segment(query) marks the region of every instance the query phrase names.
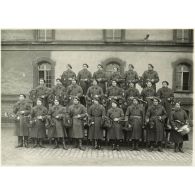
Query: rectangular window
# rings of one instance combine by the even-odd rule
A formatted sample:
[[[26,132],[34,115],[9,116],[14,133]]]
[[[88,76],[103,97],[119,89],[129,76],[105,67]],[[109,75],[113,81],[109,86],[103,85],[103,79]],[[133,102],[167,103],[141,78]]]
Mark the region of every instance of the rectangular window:
[[[193,30],[185,29],[178,29],[174,31],[175,33],[174,32],[175,36],[174,37],[175,41],[180,42],[191,42],[192,40],[192,34]]]
[[[40,29],[42,30],[37,30],[37,41],[47,41],[45,42],[49,41],[53,41],[54,39],[54,30],[44,29]]]
[[[105,30],[104,31],[104,40],[106,41],[115,42],[119,41],[118,42],[123,40],[124,38],[124,31],[120,29],[107,29]]]

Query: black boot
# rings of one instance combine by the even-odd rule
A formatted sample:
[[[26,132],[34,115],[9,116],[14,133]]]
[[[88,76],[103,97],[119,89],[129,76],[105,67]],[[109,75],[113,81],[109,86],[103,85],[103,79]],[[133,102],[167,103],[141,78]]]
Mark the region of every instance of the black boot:
[[[94,149],[98,149],[97,140],[94,140]]]
[[[97,143],[98,147],[98,151],[99,150],[103,149],[101,145],[101,140],[98,140],[98,145]]]
[[[178,143],[175,143],[174,150],[175,153],[179,152]]]
[[[25,148],[28,148],[28,136],[24,136],[24,144]]]
[[[63,139],[63,148],[64,150],[68,150],[68,148],[65,143],[65,139]]]
[[[83,140],[79,139],[79,149],[83,151],[85,151],[85,149],[82,145],[82,141]]]
[[[160,141],[158,145],[158,150],[159,152],[163,152],[162,147],[162,143]]]
[[[140,151],[139,146],[139,140],[135,140],[135,149],[136,151]]]
[[[38,141],[36,137],[34,141],[35,145],[34,143],[33,148],[36,148],[38,145]]]
[[[45,146],[43,146],[43,142],[42,138],[40,138],[39,145],[41,148],[45,148]]]
[[[23,137],[22,136],[18,136],[18,146],[17,144],[16,148],[23,147]]]
[[[59,144],[58,139],[55,139],[55,145],[53,149],[55,149],[59,148]]]
[[[73,148],[78,148],[79,147],[78,140],[76,139],[74,140],[74,144]]]
[[[183,148],[183,143],[179,143],[179,152],[184,153]]]
[[[132,140],[132,148],[130,149],[131,151],[135,150],[135,140]]]
[[[116,146],[116,150],[119,151],[120,151],[120,148],[118,143]]]
[[[154,149],[153,144],[151,141],[150,144],[149,150],[151,153]]]

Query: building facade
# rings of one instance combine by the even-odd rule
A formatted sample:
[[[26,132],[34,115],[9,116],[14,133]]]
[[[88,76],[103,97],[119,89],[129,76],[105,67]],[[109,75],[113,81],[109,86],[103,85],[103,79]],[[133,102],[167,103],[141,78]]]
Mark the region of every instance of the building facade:
[[[31,30],[1,30],[1,45],[2,49],[1,54],[1,83],[2,105],[1,112],[3,117],[6,112],[11,112],[13,103],[17,101],[17,95],[23,93],[28,95],[30,90],[38,85],[38,81],[40,77],[45,78],[47,87],[52,87],[55,83],[55,79],[59,77],[65,69],[65,64],[71,64],[75,73],[81,70],[83,62],[89,64],[89,69],[92,73],[97,70],[97,65],[101,63],[109,76],[113,66],[118,66],[122,74],[127,70],[129,64],[133,64],[140,77],[146,69],[149,63],[154,64],[154,69],[159,73],[160,81],[157,85],[157,89],[161,87],[161,81],[166,80],[170,83],[170,87],[174,90],[175,97],[181,100],[183,105],[189,116],[192,120],[193,92],[193,30],[189,29],[165,29],[161,30],[147,29],[138,30],[134,29],[93,29],[71,30],[72,29],[61,30],[41,29],[37,30],[33,29]],[[137,88],[141,91],[141,86]]]

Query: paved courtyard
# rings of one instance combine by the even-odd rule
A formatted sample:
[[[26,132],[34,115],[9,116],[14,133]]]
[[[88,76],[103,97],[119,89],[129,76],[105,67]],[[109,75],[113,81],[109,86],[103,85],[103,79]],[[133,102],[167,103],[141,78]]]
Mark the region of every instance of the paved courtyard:
[[[86,151],[80,151],[79,149],[75,149],[70,146],[68,150],[58,149],[52,149],[52,146],[48,146],[45,148],[14,148],[17,143],[17,138],[13,134],[13,125],[7,126],[2,125],[1,138],[1,163],[3,166],[12,165],[10,166],[20,165],[24,166],[41,165],[83,165],[90,166],[88,165],[99,166],[106,166],[117,165],[126,166],[131,165],[135,166],[140,165],[158,165],[160,166],[165,165],[188,166],[192,164],[192,150],[188,148],[185,148],[185,153],[174,153],[172,149],[167,149],[162,153],[157,151],[149,152],[145,149],[140,151],[131,151],[124,147],[120,152],[113,151],[108,147],[106,147],[102,150],[92,150],[91,146],[87,147]]]

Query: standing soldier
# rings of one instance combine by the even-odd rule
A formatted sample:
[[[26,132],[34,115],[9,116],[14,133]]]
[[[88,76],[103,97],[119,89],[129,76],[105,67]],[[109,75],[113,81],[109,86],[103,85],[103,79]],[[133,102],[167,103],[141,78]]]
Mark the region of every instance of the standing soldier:
[[[42,101],[41,99],[37,99],[37,104],[36,106],[32,108],[31,115],[32,122],[31,120],[32,126],[31,133],[31,137],[35,139],[35,145],[33,146],[34,148],[38,146],[38,145],[43,148],[44,148],[43,144],[43,140],[46,136],[46,130],[45,125],[47,112],[48,112],[46,107],[42,105]]]
[[[170,134],[170,128],[171,130],[170,121],[170,117],[172,109],[172,107],[171,103],[173,102],[174,98],[174,94],[172,90],[173,89],[168,88],[169,83],[167,82],[169,81],[163,81],[162,84],[162,88],[160,88],[157,92],[157,97],[161,99],[161,103],[164,107],[167,113],[167,118],[165,122],[166,124],[166,142],[169,142]]]
[[[100,98],[100,101],[102,96],[103,96],[103,91],[101,87],[97,85],[97,82],[94,78],[93,82],[93,86],[89,87],[87,91],[86,97],[88,104],[87,102],[88,108],[92,103],[92,101],[94,97],[96,97]]]
[[[152,86],[154,89],[156,93],[156,83],[160,82],[159,81],[159,77],[157,72],[153,70],[154,66],[152,64],[148,64],[148,69],[146,72],[145,70],[142,76],[143,82],[143,86],[144,84],[143,88],[147,87],[146,86],[147,81],[150,81],[152,84]]]
[[[120,144],[120,140],[124,139],[124,137],[121,124],[120,121],[122,119],[124,119],[124,113],[122,109],[117,107],[117,101],[112,100],[112,108],[109,109],[107,113],[107,117],[111,120],[112,123],[111,128],[108,129],[107,136],[108,140],[112,140],[113,142],[112,146],[112,150],[116,150],[118,151],[120,150],[119,146]]]
[[[154,96],[156,96],[156,93],[153,87],[152,88],[152,84],[151,81],[149,81],[145,84],[147,84],[147,87],[142,90],[141,93],[141,97],[143,101],[147,102],[147,104],[145,106],[145,113],[149,107],[150,106],[151,106],[153,102],[152,101]]]
[[[131,64],[129,64],[129,70],[125,72],[124,77],[125,79],[126,87],[128,87],[128,85],[131,81],[134,85],[135,87],[137,82],[138,84],[139,79],[138,75],[136,71],[134,71],[134,66]]]
[[[24,147],[28,147],[28,143],[29,129],[29,115],[31,110],[31,106],[30,105],[26,100],[26,96],[24,94],[20,94],[19,97],[19,101],[14,105],[13,110],[14,115],[15,113],[16,119],[16,136],[18,136],[18,146],[17,144],[16,148],[26,146]],[[23,137],[24,139],[24,145],[23,142]]]
[[[106,91],[106,87],[107,77],[105,71],[103,70],[103,66],[100,64],[97,65],[98,69],[95,73],[94,71],[93,78],[93,79],[97,80],[99,86],[103,89],[103,93],[107,92]]]
[[[119,70],[119,68],[115,67],[112,69],[114,70],[110,77],[110,81],[109,85],[113,84],[112,83],[112,80],[115,80],[116,81],[118,86],[122,88],[124,88],[125,80],[121,74]]]
[[[45,86],[45,82],[44,79],[41,78],[40,81],[40,85],[35,88],[36,89],[31,90],[30,94],[30,98],[33,102],[35,105],[35,101],[38,99],[41,99],[43,106],[44,106],[48,108],[49,106],[48,97],[50,93],[50,89]]]
[[[61,81],[64,86],[64,87],[68,87],[72,82],[71,82],[73,78],[75,79],[76,78],[76,74],[72,71],[72,66],[69,64],[66,65],[67,70],[63,72],[62,76],[61,77]]]
[[[138,90],[138,88],[137,90],[134,86],[134,82],[133,81],[129,81],[129,87],[125,92],[125,98],[128,105],[129,106],[132,104],[133,100],[135,97],[140,98],[140,94]]]
[[[105,108],[101,105],[99,103],[100,99],[98,98],[94,98],[93,101],[94,102],[93,105],[91,105],[88,111],[89,121],[90,125],[89,130],[89,135],[88,137],[91,141],[94,140],[94,148],[97,149],[101,149],[101,140],[103,140],[103,129],[101,129],[102,120],[104,119],[105,115]]]
[[[132,150],[139,150],[139,141],[141,140],[142,136],[142,128],[144,125],[144,113],[143,106],[142,108],[139,104],[139,99],[137,98],[133,98],[133,104],[127,108],[126,114],[125,115],[128,122],[128,126],[130,127],[132,132],[131,133],[130,138],[133,142],[132,146]]]
[[[69,98],[69,105],[73,104],[73,100],[75,96],[76,97],[80,98],[83,94],[83,89],[76,83],[76,79],[72,79],[72,83],[69,87],[68,85],[67,91],[67,95]]]
[[[146,115],[146,123],[149,124],[148,126],[147,136],[148,140],[150,143],[150,151],[153,151],[154,144],[155,142],[158,146],[158,151],[161,152],[162,152],[162,142],[164,138],[164,122],[166,118],[167,117],[165,108],[161,105],[159,103],[160,101],[161,100],[156,97],[154,97],[153,100],[153,105],[148,108]]]
[[[52,89],[52,93],[51,93],[53,97],[52,98],[54,102],[54,99],[58,99],[60,104],[60,105],[64,105],[64,100],[66,97],[66,89],[62,84],[61,79],[57,78],[56,80],[56,84]]]
[[[92,76],[91,72],[88,70],[88,66],[89,68],[88,64],[83,64],[83,69],[80,71],[79,72],[77,76],[78,83],[81,87],[83,90],[83,94],[86,95],[87,91],[91,84]]]
[[[170,120],[171,124],[172,127],[170,140],[175,143],[175,147],[174,151],[177,152],[179,151],[180,152],[184,153],[183,148],[183,141],[187,141],[188,139],[188,135],[183,135],[179,132],[178,131],[179,128],[186,124],[187,124],[188,117],[185,111],[181,108],[181,104],[180,102],[176,102],[174,111],[172,111]]]
[[[59,100],[56,98],[54,102],[54,106],[52,106],[49,110],[48,114],[51,118],[54,124],[53,128],[54,128],[55,145],[54,149],[59,148],[59,143],[61,138],[63,145],[63,149],[67,150],[67,147],[65,143],[65,137],[67,137],[67,134],[66,129],[63,128],[63,118],[65,117],[66,109],[66,108],[59,104]]]
[[[117,86],[117,84],[116,80],[112,80],[112,86],[109,87],[106,92],[106,97],[108,98],[109,102],[108,108],[109,107],[111,106],[111,102],[113,99],[118,100],[121,98],[123,98],[124,94],[124,93],[123,89]]]
[[[82,145],[82,141],[84,137],[84,127],[83,120],[87,115],[87,111],[85,107],[81,104],[80,105],[79,98],[77,97],[75,97],[73,103],[74,104],[69,107],[69,111],[68,112],[70,116],[72,119],[72,127],[70,131],[70,137],[75,139],[76,143],[77,141],[76,146],[76,147],[80,148],[79,149],[84,151],[85,150]]]

